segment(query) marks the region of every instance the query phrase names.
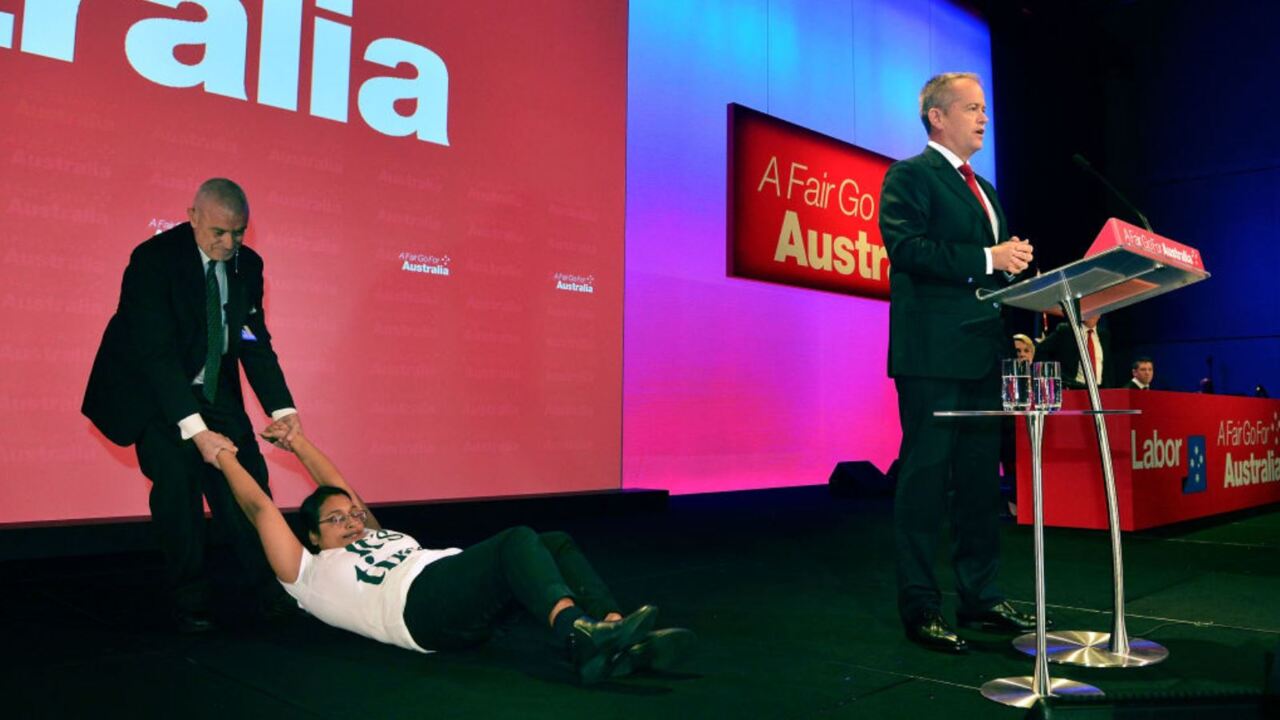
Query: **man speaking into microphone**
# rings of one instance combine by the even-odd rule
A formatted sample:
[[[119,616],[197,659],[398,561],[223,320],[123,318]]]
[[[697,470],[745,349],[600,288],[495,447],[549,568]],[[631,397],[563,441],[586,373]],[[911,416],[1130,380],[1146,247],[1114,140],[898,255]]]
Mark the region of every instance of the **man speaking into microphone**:
[[[999,365],[1006,343],[998,304],[977,301],[976,289],[995,290],[1026,269],[1034,257],[1030,243],[1011,237],[993,186],[974,173],[967,161],[983,147],[988,117],[983,88],[973,73],[946,73],[928,80],[920,95],[919,116],[929,136],[924,152],[891,165],[882,188],[880,229],[891,263],[888,373],[896,383],[902,434],[894,516],[899,611],[908,639],[929,649],[960,653],[968,647],[943,616],[934,566],[939,530],[948,517],[953,535],[952,555],[959,603],[956,615],[961,625],[1016,632],[1034,629],[1034,618],[1013,608],[997,589],[1000,499],[997,472],[1000,439],[998,418],[966,419],[933,417],[934,411],[999,409]]]
[[[179,631],[198,632],[212,628],[208,582],[205,575],[205,528],[202,497],[207,500],[215,522],[223,526],[244,571],[244,579],[268,616],[288,610],[289,602],[270,572],[255,533],[236,504],[222,475],[205,462],[226,447],[237,449],[239,460],[266,491],[268,473],[244,408],[240,382],[241,365],[266,412],[294,426],[300,423],[263,319],[263,259],[242,243],[250,214],[245,192],[233,181],[217,177],[202,183],[188,212],[189,221],[145,241],[133,251],[124,273],[118,309],[108,323],[91,372],[81,410],[108,439],[121,446],[134,445],[141,471],[152,483],[148,502],[164,558],[166,581]]]

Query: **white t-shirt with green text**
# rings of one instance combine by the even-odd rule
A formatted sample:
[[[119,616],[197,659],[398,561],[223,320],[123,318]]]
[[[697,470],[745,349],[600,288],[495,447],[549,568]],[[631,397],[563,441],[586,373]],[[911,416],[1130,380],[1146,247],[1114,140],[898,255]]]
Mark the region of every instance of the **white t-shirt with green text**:
[[[321,621],[375,640],[422,652],[431,652],[414,642],[404,621],[403,615],[408,592],[413,581],[425,566],[439,559],[463,552],[458,548],[435,550],[421,548],[412,536],[394,531],[368,529],[362,538],[341,548],[331,548],[314,555],[303,551],[298,577],[294,583],[281,583],[287,592],[298,601],[300,607]]]

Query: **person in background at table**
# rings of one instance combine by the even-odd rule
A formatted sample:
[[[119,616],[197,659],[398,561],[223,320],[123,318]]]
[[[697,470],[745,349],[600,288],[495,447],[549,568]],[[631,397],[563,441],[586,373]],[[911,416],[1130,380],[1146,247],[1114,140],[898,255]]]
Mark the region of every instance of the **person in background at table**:
[[[1037,346],[1036,355],[1040,360],[1060,362],[1063,385],[1071,389],[1080,389],[1086,387],[1083,365],[1069,324],[1061,321]],[[1081,321],[1080,327],[1090,358],[1093,362],[1094,374],[1099,388],[1112,388],[1120,386],[1116,378],[1115,363],[1109,363],[1110,336],[1105,324],[1100,324],[1100,316]]]
[[[1154,364],[1150,357],[1143,356],[1135,359],[1131,366],[1131,373],[1132,377],[1126,387],[1130,389],[1147,390],[1151,389],[1152,384],[1154,377]]]
[[[1014,352],[1014,358],[1019,359],[1026,360],[1033,363],[1035,358],[1036,346],[1030,337],[1024,334],[1019,333],[1012,336]]]

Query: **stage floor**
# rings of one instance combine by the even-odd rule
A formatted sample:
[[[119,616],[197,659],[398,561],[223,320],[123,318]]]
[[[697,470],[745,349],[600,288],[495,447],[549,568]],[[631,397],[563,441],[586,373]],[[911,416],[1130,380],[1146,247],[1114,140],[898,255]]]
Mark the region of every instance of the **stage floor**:
[[[663,609],[659,624],[686,626],[698,632],[701,642],[680,673],[640,676],[579,689],[545,629],[526,618],[513,623],[487,645],[473,651],[424,656],[359,638],[303,617],[278,624],[237,623],[226,617],[220,631],[199,637],[176,637],[164,628],[164,607],[157,593],[159,556],[151,552],[6,562],[0,611],[6,659],[0,686],[5,717],[530,718],[978,718],[1023,717],[1025,713],[981,698],[977,688],[992,678],[1029,674],[1032,665],[1001,636],[962,631],[972,644],[968,656],[952,657],[921,650],[904,639],[896,616],[889,501],[831,498],[825,487],[671,498],[665,510],[580,518],[548,528],[570,530],[624,603],[655,603]],[[1171,656],[1162,664],[1140,669],[1092,670],[1051,666],[1051,674],[1094,684],[1116,698],[1255,693],[1263,687],[1264,655],[1280,642],[1280,509],[1125,536],[1129,632],[1167,645]],[[1108,541],[1103,532],[1051,529],[1046,532],[1049,613],[1061,629],[1109,630],[1111,597]],[[1033,598],[1030,530],[1005,524],[1002,587],[1023,610]],[[497,530],[481,515],[455,523],[447,535],[413,525],[412,512],[402,509],[396,528],[410,531],[426,546],[464,545]],[[946,594],[944,612],[953,617],[955,594]],[[223,613],[234,612],[235,598],[223,598]],[[950,587],[950,572],[939,566],[944,587]]]

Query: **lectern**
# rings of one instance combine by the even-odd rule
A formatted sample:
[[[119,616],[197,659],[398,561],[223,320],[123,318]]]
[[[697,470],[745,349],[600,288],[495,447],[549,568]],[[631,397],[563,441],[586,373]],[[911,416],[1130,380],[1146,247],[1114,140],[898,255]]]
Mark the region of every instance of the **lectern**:
[[[978,291],[978,299],[1039,312],[1061,311],[1072,329],[1084,374],[1095,424],[1105,487],[1113,571],[1113,625],[1110,633],[1083,631],[1059,631],[1048,634],[1049,651],[1042,650],[1050,661],[1093,667],[1132,667],[1156,663],[1167,657],[1167,650],[1156,642],[1128,636],[1125,624],[1123,568],[1118,505],[1109,442],[1097,382],[1079,326],[1080,320],[1097,316],[1208,278],[1199,251],[1114,218],[1107,221],[1083,259],[995,292]],[[1013,644],[1023,652],[1034,656],[1046,643],[1033,634],[1017,638]]]

